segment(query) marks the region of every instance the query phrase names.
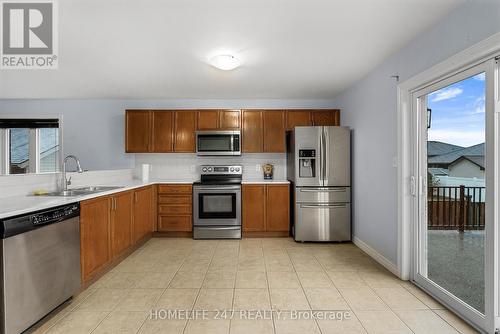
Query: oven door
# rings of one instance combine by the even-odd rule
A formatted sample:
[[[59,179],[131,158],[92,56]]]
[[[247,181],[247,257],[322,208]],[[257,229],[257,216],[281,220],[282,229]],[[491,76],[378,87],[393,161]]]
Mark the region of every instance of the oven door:
[[[196,135],[197,149],[197,155],[241,155],[240,142],[240,131],[198,131]]]
[[[219,185],[212,185],[208,186],[202,185],[195,185],[193,193],[193,203],[194,225],[197,226],[237,226],[241,225],[241,186]]]

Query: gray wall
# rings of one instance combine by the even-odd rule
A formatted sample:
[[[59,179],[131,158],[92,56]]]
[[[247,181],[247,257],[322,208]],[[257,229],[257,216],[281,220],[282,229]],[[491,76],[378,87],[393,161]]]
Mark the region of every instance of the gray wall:
[[[63,121],[63,138],[64,154],[74,154],[80,158],[83,168],[91,170],[133,168],[135,164],[135,158],[133,154],[125,154],[124,149],[124,110],[128,108],[186,109],[203,108],[330,108],[334,107],[333,101],[317,100],[165,100],[0,100],[0,117],[61,117]]]
[[[428,31],[424,33],[386,60],[371,73],[355,85],[335,98],[336,105],[343,110],[342,117],[343,124],[354,128],[353,137],[354,231],[354,235],[363,241],[396,265],[397,257],[397,170],[393,165],[393,160],[397,155],[397,82],[389,76],[398,74],[403,81],[441,61],[500,31],[500,0],[467,1]]]

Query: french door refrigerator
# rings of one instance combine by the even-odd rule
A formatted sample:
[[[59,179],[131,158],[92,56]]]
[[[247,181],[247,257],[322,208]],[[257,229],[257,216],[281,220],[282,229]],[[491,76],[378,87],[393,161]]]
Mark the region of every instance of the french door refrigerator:
[[[351,137],[350,128],[335,126],[305,126],[293,128],[288,138],[287,161],[287,169],[288,179],[292,182],[293,196],[292,204],[293,210],[293,234],[296,241],[351,241]]]

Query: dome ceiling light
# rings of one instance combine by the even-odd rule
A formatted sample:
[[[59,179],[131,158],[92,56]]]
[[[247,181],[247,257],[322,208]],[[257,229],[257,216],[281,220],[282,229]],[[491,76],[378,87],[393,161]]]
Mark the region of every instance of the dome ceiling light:
[[[240,66],[241,64],[240,60],[236,57],[232,55],[226,54],[222,55],[217,55],[211,58],[210,60],[210,64],[215,67],[221,70],[227,71],[232,70]]]

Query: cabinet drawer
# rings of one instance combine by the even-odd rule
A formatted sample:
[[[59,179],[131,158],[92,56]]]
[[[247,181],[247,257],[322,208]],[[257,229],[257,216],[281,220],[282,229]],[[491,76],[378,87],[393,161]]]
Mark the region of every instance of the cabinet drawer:
[[[192,202],[192,196],[190,195],[159,195],[158,198],[158,204],[191,204]]]
[[[184,214],[191,215],[192,213],[192,206],[190,205],[178,204],[180,205],[168,205],[160,204],[158,207],[158,213],[161,214]]]
[[[159,215],[158,218],[158,231],[162,232],[177,231],[192,231],[192,216],[163,216]]]
[[[158,188],[158,193],[161,194],[191,194],[192,192],[192,185],[159,185]]]

